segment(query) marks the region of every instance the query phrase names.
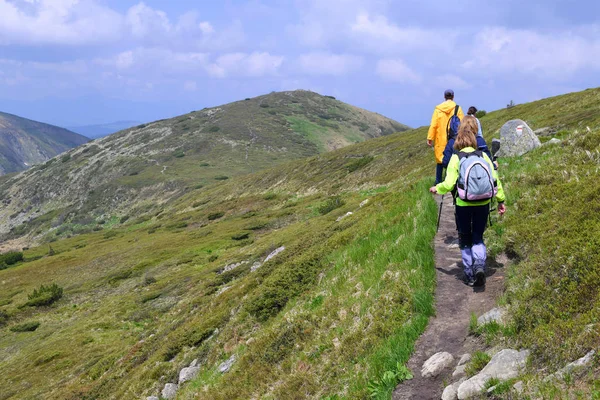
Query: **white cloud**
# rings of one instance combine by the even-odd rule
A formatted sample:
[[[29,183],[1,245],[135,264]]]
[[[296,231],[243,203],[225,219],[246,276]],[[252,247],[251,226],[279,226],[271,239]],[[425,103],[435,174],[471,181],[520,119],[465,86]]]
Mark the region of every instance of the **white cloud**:
[[[168,34],[172,31],[172,26],[165,12],[148,7],[145,3],[142,2],[129,9],[125,17],[127,25],[134,37],[141,38],[151,35],[161,35]]]
[[[313,52],[315,53],[304,54],[299,57],[298,64],[301,70],[306,73],[313,75],[344,75],[362,68],[364,62],[363,58],[358,56],[345,54],[334,54],[322,52]]]
[[[473,54],[462,66],[475,72],[481,71],[487,75],[491,72],[536,75],[542,74],[548,77],[555,78],[568,77],[579,71],[587,69],[596,70],[600,69],[600,26],[589,26],[570,31],[556,32],[544,34],[530,30],[511,30],[503,27],[485,28],[476,35]]]
[[[217,58],[215,62],[207,66],[207,70],[212,77],[223,78],[230,76],[234,76],[257,77],[276,74],[283,63],[285,57],[272,55],[266,52],[255,52],[250,54],[244,53],[233,53],[225,54]]]
[[[198,23],[198,26],[204,35],[209,35],[213,33],[214,33],[214,29],[210,22],[205,21]]]
[[[473,86],[467,82],[460,77],[456,75],[452,74],[445,74],[435,78],[434,81],[437,87],[444,88],[444,90],[448,88],[452,88],[454,90],[464,90],[469,89]]]
[[[378,15],[372,16],[368,13],[362,12],[357,15],[355,20],[351,27],[352,32],[355,34],[355,39],[367,46],[366,49],[396,53],[405,52],[411,50],[417,50],[431,52],[445,53],[450,52],[456,40],[457,34],[449,31],[444,31],[433,29],[426,29],[418,27],[401,27],[392,23],[384,15]]]
[[[400,59],[384,59],[377,62],[376,73],[385,80],[401,83],[410,83],[414,84],[422,82],[421,76],[406,65],[404,61]]]
[[[91,0],[42,0],[30,1],[26,4],[0,0],[0,44],[60,44],[75,45],[87,43],[98,43],[117,40],[122,32],[123,23],[122,16],[114,11]]]

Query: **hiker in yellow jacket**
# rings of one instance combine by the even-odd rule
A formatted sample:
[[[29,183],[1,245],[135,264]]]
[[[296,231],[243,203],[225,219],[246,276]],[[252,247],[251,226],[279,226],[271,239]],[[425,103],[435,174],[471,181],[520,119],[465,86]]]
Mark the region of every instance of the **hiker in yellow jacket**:
[[[449,122],[455,111],[456,104],[454,101],[454,94],[453,90],[449,89],[444,92],[445,101],[437,106],[436,107],[433,114],[427,138],[427,143],[430,147],[434,145],[434,151],[436,163],[436,177],[435,184],[442,182],[443,172],[442,162],[443,158],[443,153],[447,143],[447,131]],[[457,116],[461,121],[465,115],[459,105]]]

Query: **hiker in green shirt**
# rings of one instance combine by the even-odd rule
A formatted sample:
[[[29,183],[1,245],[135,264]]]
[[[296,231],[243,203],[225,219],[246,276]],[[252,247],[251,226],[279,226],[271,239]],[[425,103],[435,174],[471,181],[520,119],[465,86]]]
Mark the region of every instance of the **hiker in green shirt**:
[[[478,129],[477,121],[474,117],[466,116],[462,121],[454,146],[456,153],[451,158],[447,168],[447,174],[444,181],[430,188],[430,192],[436,194],[444,194],[456,190],[456,219],[466,284],[470,286],[485,286],[485,264],[487,256],[487,251],[483,237],[489,216],[491,199],[495,196],[498,201],[498,211],[501,216],[506,210],[504,203],[505,195],[497,173],[490,158],[481,151],[477,150],[477,141],[476,137]]]

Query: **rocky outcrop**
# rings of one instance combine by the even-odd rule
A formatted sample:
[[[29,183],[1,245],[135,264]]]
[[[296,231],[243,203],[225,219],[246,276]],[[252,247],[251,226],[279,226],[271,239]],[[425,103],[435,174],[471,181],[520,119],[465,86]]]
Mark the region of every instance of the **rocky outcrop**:
[[[545,381],[549,381],[553,379],[560,379],[564,378],[564,376],[583,369],[591,364],[593,360],[595,354],[595,350],[592,350],[582,357],[577,360],[570,363],[555,373],[545,378]]]

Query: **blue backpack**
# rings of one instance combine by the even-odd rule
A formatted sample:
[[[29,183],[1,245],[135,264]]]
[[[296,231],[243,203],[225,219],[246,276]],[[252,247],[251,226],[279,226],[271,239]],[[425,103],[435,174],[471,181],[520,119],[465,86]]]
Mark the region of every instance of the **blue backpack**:
[[[449,140],[457,135],[460,125],[461,122],[459,117],[458,116],[459,105],[456,105],[453,116],[449,119],[447,126],[447,140]]]

